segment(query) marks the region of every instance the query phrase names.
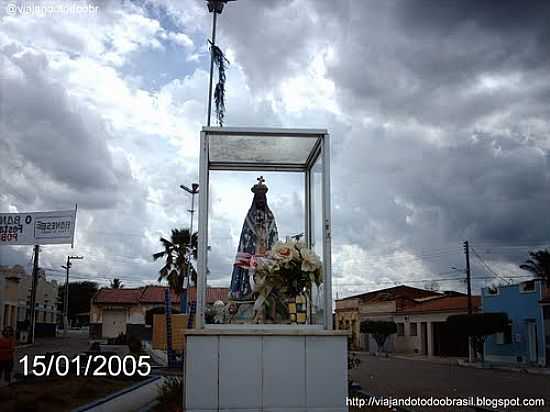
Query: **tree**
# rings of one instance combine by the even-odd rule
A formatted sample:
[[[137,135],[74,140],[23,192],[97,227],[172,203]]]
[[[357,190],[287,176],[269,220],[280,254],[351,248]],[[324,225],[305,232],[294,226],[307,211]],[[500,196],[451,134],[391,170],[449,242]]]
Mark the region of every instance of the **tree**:
[[[372,335],[376,342],[378,347],[378,351],[381,352],[383,351],[383,347],[388,337],[393,334],[397,333],[397,326],[395,322],[391,321],[377,321],[367,320],[360,323],[360,329],[361,333],[368,333]]]
[[[92,297],[98,292],[98,284],[90,281],[83,281],[81,282],[69,282],[69,290],[68,313],[69,319],[74,319],[75,315],[79,313],[86,313],[90,311],[91,301]],[[63,313],[63,307],[65,287],[62,285],[58,287],[58,309],[59,313]]]
[[[110,283],[110,287],[114,289],[119,289],[124,287],[124,285],[120,279],[118,278],[113,278],[113,279]]]
[[[526,260],[525,263],[520,265],[521,269],[531,272],[535,277],[543,279],[550,283],[550,250],[546,249],[533,252],[529,252],[530,259]]]
[[[447,322],[448,327],[453,330],[468,336],[472,338],[472,341],[475,351],[480,354],[482,363],[484,360],[483,348],[486,337],[493,334],[506,331],[509,322],[507,314],[499,312],[500,313],[480,313],[453,315],[448,317]]]
[[[167,280],[170,287],[173,290],[179,295],[183,293],[184,280],[187,275],[189,269],[191,276],[191,283],[195,285],[197,280],[197,274],[192,264],[192,259],[197,259],[197,253],[198,233],[196,232],[191,236],[189,229],[172,229],[170,240],[161,237],[160,240],[164,250],[154,254],[153,258],[155,261],[161,258],[165,258],[165,264],[159,272],[159,276],[158,281]]]

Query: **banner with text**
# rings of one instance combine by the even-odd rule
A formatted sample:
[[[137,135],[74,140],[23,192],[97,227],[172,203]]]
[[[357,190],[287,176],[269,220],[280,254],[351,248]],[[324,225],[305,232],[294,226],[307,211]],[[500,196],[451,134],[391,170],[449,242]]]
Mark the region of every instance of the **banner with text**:
[[[20,213],[0,213],[0,246],[5,245],[34,245],[57,244],[73,244],[76,219],[76,208],[75,210],[63,211]]]

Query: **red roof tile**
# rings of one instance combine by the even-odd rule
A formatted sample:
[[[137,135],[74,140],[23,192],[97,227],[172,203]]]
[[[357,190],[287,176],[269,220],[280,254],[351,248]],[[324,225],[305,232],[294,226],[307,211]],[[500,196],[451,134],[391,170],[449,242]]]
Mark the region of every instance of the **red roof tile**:
[[[142,303],[147,304],[164,303],[164,292],[167,287],[163,286],[145,286],[147,287],[133,289],[125,288],[116,289],[106,288],[101,288],[93,298],[94,303],[103,304],[111,303],[124,304],[135,304]],[[207,288],[206,303],[213,303],[218,300],[226,302],[229,290],[228,288]],[[189,299],[192,303],[196,301],[196,288],[189,288]],[[179,304],[180,300],[178,295],[171,291],[171,300],[173,304]]]
[[[341,299],[339,300],[357,299],[357,298],[361,299],[362,303],[371,303],[395,300],[399,298],[408,298],[410,299],[441,295],[441,293],[436,292],[402,285],[374,291],[352,296]]]
[[[146,286],[139,300],[142,303],[164,303],[165,297],[165,290],[168,287],[160,286]],[[180,301],[179,296],[174,293],[171,289],[171,303],[179,303]]]
[[[468,305],[468,297],[464,295],[465,296],[443,296],[439,298],[427,301],[408,307],[400,312],[418,313],[419,312],[435,312],[458,311],[467,311]],[[480,310],[479,309],[481,301],[480,296],[472,296],[472,304],[474,311]]]
[[[107,303],[130,304],[137,304],[140,297],[144,288],[121,288],[117,289],[107,288],[101,288],[96,294],[93,299],[94,303]]]

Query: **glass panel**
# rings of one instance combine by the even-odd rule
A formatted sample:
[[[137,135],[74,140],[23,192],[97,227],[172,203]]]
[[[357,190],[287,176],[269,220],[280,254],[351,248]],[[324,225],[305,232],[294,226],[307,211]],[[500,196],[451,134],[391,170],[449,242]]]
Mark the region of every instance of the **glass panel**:
[[[283,271],[269,276],[259,270],[260,265],[275,263],[276,257],[271,253],[277,241],[284,242],[296,235],[303,240],[305,216],[304,199],[304,175],[300,173],[263,172],[260,184],[258,172],[244,172],[210,171],[209,249],[207,282],[208,286],[205,313],[206,324],[220,324],[232,326],[249,324],[284,325],[308,323],[307,315],[309,307],[305,295],[299,294],[288,298],[280,284],[269,289],[263,286],[262,282],[279,281],[292,272]],[[215,303],[213,293],[225,293],[224,303]],[[262,203],[261,191],[268,189],[265,195],[266,203]]]
[[[310,217],[311,221],[311,248],[320,258],[322,263],[323,253],[323,230],[322,207],[323,202],[322,191],[322,156],[320,154],[312,167],[310,177],[311,181],[310,185],[311,195]],[[324,308],[324,287],[323,284],[318,288],[313,288],[312,293],[312,301],[311,312],[312,323],[319,324],[323,324]]]
[[[264,163],[305,164],[318,138],[314,137],[268,136],[250,136],[228,135],[210,135],[209,140],[209,162],[249,163]]]

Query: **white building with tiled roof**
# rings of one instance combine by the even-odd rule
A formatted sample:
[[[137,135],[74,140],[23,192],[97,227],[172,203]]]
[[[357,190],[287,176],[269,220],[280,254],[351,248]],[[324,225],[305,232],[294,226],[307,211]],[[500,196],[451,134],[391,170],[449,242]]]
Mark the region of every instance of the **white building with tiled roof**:
[[[103,288],[98,291],[91,300],[90,319],[90,337],[95,339],[100,338],[113,338],[122,333],[142,339],[150,339],[152,331],[152,314],[164,313],[165,303],[165,291],[168,287],[160,286],[146,286],[139,288]],[[226,302],[229,288],[212,288],[207,288],[207,304],[212,304],[218,300]],[[180,313],[180,297],[170,290],[171,294],[172,313]],[[196,302],[196,288],[189,288],[189,303]]]

